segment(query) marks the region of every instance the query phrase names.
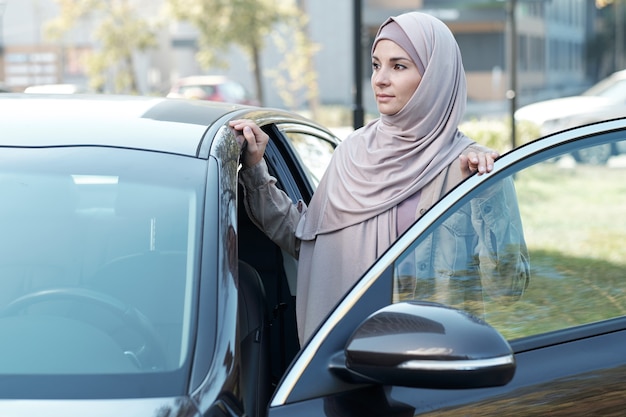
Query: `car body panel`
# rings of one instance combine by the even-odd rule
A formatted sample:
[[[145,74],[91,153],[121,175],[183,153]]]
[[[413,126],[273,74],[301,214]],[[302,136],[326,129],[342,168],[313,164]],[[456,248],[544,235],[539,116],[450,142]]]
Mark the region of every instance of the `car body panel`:
[[[530,104],[519,109],[516,113],[516,119],[521,120],[531,120],[540,125],[544,125],[547,121],[555,119],[570,119],[575,117],[583,120],[598,121],[602,120],[600,115],[608,113],[613,118],[619,114],[619,109],[615,107],[615,101],[604,97],[582,96],[569,97],[554,99]],[[545,134],[553,132],[541,132]],[[566,127],[572,127],[564,125]]]

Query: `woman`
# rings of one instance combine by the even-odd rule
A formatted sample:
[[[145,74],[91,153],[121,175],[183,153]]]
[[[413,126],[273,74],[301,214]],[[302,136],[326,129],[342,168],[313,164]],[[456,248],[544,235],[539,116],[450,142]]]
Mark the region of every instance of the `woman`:
[[[300,342],[305,342],[333,307],[355,282],[409,225],[418,218],[444,194],[473,172],[484,173],[491,171],[498,154],[475,143],[458,130],[466,106],[466,83],[460,52],[452,34],[442,21],[426,14],[412,12],[388,19],[379,30],[372,48],[372,87],[381,117],[354,132],[340,144],[308,207],[303,202],[293,205],[288,197],[274,186],[275,180],[269,175],[262,157],[269,137],[250,120],[233,120],[230,125],[238,132],[238,142],[248,141],[240,177],[245,190],[245,204],[251,219],[272,239],[284,249],[298,258],[297,314]]]

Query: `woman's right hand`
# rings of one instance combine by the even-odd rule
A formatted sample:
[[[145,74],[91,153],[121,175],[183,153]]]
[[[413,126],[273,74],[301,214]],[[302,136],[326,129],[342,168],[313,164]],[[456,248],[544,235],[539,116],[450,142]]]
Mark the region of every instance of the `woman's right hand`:
[[[493,170],[494,162],[501,156],[496,151],[482,152],[477,152],[471,151],[466,155],[462,154],[460,155],[461,167],[463,178],[466,178],[477,172],[478,175],[482,175],[490,172]]]
[[[242,154],[241,159],[242,164],[246,167],[251,167],[262,161],[267,144],[269,140],[269,136],[255,123],[251,120],[247,119],[230,120],[229,124],[236,132],[236,139],[240,147],[243,147],[244,143],[247,142],[246,148]]]

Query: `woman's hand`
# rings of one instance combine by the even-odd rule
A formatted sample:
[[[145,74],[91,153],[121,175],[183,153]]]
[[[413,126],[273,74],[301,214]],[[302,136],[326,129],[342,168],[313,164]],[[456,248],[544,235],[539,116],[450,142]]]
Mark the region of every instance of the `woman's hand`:
[[[252,167],[262,160],[267,144],[269,140],[269,136],[264,132],[261,129],[257,124],[250,120],[246,119],[231,120],[229,124],[236,132],[236,139],[240,147],[246,145],[241,157],[241,163],[246,167]]]
[[[497,152],[493,151],[489,152],[470,152],[466,155],[460,155],[461,171],[462,169],[463,177],[465,178],[477,172],[480,175],[491,172],[493,168],[494,161],[498,159],[500,156]]]

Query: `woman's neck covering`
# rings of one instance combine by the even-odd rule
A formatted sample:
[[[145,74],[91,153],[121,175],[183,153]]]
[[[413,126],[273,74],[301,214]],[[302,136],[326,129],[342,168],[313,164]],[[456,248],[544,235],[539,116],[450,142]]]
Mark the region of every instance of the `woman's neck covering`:
[[[316,235],[335,231],[365,221],[390,210],[425,186],[454,161],[473,142],[456,129],[462,119],[466,104],[466,80],[460,52],[453,35],[443,22],[427,14],[412,12],[389,18],[379,29],[374,45],[382,38],[395,37],[396,31],[384,28],[394,21],[410,42],[412,49],[407,51],[410,57],[416,56],[424,68],[421,81],[413,96],[399,112],[393,115],[383,115],[354,132],[339,145],[335,152],[331,163],[320,183],[307,210],[304,224],[299,225],[298,237],[304,240],[314,239]],[[398,40],[399,46],[406,45],[406,41]]]

